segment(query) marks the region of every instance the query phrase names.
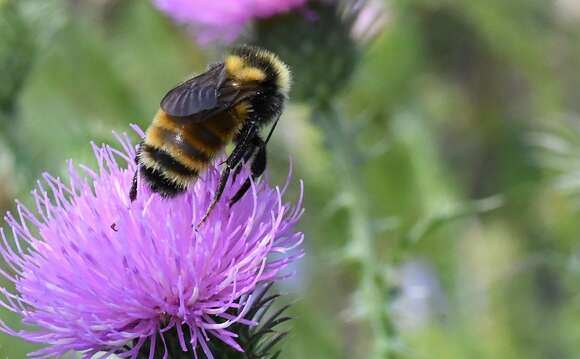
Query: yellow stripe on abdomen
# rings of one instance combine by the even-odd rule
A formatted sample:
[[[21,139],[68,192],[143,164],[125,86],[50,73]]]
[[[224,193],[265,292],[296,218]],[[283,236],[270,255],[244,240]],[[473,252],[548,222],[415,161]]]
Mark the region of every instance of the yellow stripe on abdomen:
[[[184,140],[192,146],[200,150],[204,151],[207,155],[211,156],[224,147],[227,143],[229,139],[222,132],[210,129],[206,124],[215,122],[217,118],[212,117],[201,122],[197,119],[193,118],[183,118],[175,119],[164,112],[160,110],[154,119],[153,125],[162,128],[181,134]]]
[[[214,154],[199,149],[192,144],[186,141],[180,132],[160,127],[153,125],[148,129],[145,141],[147,145],[164,150],[172,156],[176,161],[193,170],[201,171],[207,166]]]

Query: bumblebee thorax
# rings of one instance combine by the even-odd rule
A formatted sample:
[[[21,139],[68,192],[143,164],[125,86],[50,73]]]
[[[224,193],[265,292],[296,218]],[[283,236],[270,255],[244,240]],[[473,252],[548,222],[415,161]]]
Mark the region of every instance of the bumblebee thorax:
[[[236,83],[240,84],[249,83],[261,83],[266,80],[267,74],[261,69],[259,67],[253,66],[248,63],[242,58],[236,55],[231,55],[226,58],[225,62],[225,66],[227,73],[228,77]]]
[[[287,97],[291,84],[291,75],[287,65],[283,62],[273,53],[266,50],[249,46],[241,46],[234,49],[230,55],[224,61],[226,70],[229,76],[243,82],[256,82],[267,87],[271,87],[276,91]]]

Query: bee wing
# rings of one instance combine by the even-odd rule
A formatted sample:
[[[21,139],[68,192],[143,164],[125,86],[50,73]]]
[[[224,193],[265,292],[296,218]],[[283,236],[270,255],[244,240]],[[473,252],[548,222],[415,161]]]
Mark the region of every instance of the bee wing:
[[[197,123],[203,122],[210,119],[215,115],[219,113],[230,109],[239,103],[258,93],[258,87],[250,85],[242,86],[235,85],[228,81],[226,81],[223,86],[218,91],[217,105],[214,107],[195,114],[188,117],[188,120]]]
[[[168,92],[161,101],[160,106],[163,111],[172,116],[180,117],[184,117],[193,115],[214,109],[220,105],[220,89],[224,84],[226,80],[226,74],[224,64],[220,63],[212,66],[205,72],[180,84]]]

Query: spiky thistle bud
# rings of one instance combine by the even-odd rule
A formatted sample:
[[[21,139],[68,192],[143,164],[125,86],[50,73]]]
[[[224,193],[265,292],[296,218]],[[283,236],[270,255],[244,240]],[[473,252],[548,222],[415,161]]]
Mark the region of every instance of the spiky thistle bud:
[[[353,28],[358,11],[349,6],[343,1],[316,1],[309,3],[307,10],[299,12],[292,12],[262,20],[256,23],[254,37],[248,40],[254,42],[258,45],[272,50],[285,60],[293,70],[295,83],[293,89],[292,98],[296,100],[318,103],[328,102],[350,78],[358,58],[358,47],[353,35]]]

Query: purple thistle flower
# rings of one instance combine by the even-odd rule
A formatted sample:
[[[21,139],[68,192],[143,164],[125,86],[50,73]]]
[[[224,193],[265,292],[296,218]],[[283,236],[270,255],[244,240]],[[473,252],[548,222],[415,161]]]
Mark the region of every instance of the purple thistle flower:
[[[193,30],[197,30],[199,40],[204,43],[217,39],[222,39],[228,42],[233,41],[243,29],[246,24],[256,18],[265,18],[284,13],[304,5],[307,0],[216,0],[212,1],[200,0],[153,0],[156,6],[178,23],[189,26]]]
[[[137,358],[142,348],[150,347],[149,358],[163,345],[167,356],[166,341],[163,334],[170,330],[176,331],[180,348],[196,358],[198,350],[211,359],[210,341],[219,340],[239,351],[243,350],[236,340],[236,334],[227,329],[232,325],[256,325],[244,315],[252,303],[252,293],[260,284],[281,278],[283,269],[302,254],[303,234],[292,229],[303,212],[301,206],[302,194],[295,208],[281,201],[285,189],[271,188],[265,179],[252,185],[252,190],[230,209],[225,200],[218,204],[206,223],[197,232],[194,226],[206,210],[217,184],[219,169],[213,166],[183,195],[169,201],[151,193],[142,183],[137,201],[131,203],[128,194],[134,169],[135,148],[125,133],[116,137],[124,150],[93,146],[98,163],[98,172],[82,166],[78,172],[69,161],[69,178],[68,184],[46,173],[33,194],[37,214],[17,202],[18,217],[8,213],[5,218],[12,232],[9,237],[2,229],[0,251],[8,268],[0,268],[0,274],[16,285],[16,293],[1,287],[0,305],[22,317],[22,322],[33,327],[17,331],[0,321],[0,330],[29,341],[49,345],[29,356],[43,358],[62,355],[69,351],[81,351],[85,359],[104,351],[103,359],[114,353],[122,357]],[[235,181],[226,187],[225,196],[232,195],[250,173],[245,167]],[[118,162],[128,163],[128,168],[120,167]]]

